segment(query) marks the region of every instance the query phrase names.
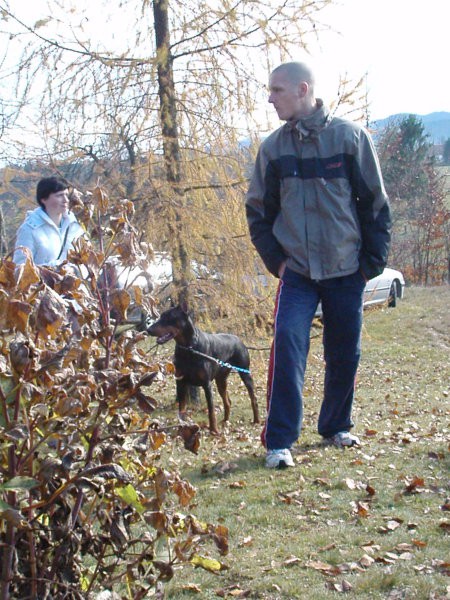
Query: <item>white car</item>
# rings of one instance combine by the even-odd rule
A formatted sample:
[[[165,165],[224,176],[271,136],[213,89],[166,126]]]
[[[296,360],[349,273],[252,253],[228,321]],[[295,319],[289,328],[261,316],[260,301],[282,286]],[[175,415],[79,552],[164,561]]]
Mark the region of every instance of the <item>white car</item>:
[[[364,292],[364,306],[386,302],[389,307],[395,307],[399,298],[403,298],[405,283],[404,277],[400,271],[389,268],[385,268],[381,274],[367,282]]]
[[[363,302],[364,307],[372,305],[385,303],[390,307],[396,307],[398,298],[403,298],[404,293],[405,281],[401,272],[397,270],[389,268],[385,268],[381,274],[367,282],[365,288]],[[315,316],[318,317],[322,316],[321,304],[319,303]]]

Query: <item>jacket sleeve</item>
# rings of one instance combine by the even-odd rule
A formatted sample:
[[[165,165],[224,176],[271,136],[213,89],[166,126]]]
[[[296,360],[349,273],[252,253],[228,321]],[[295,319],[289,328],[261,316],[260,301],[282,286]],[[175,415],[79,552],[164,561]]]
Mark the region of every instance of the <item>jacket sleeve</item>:
[[[280,209],[280,183],[275,164],[267,159],[262,146],[258,153],[246,201],[246,213],[251,240],[269,272],[278,277],[278,271],[281,264],[286,260],[286,256],[281,245],[273,234],[273,226]]]
[[[385,190],[378,158],[371,138],[366,130],[361,129],[359,136],[358,151],[353,164],[352,182],[353,194],[356,201],[356,209],[361,231],[362,244],[359,258],[360,268],[366,278],[370,279],[380,274],[386,265],[390,246],[391,216],[388,198]]]
[[[22,222],[22,225],[18,228],[17,232],[14,255],[13,256],[13,262],[18,265],[24,263],[26,259],[24,252],[20,248],[21,246],[29,248],[29,249],[33,258],[35,254],[35,246],[32,231],[28,224]]]

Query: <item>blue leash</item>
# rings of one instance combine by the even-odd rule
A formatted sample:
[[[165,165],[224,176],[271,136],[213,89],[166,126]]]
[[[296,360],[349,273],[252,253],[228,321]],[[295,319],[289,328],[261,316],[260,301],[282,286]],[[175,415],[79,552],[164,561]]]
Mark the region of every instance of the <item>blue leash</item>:
[[[193,353],[207,359],[212,361],[221,366],[227,368],[240,372],[249,373],[250,375],[250,370],[232,365],[221,360],[203,353],[196,350],[191,347],[187,347],[178,345],[178,347]]]

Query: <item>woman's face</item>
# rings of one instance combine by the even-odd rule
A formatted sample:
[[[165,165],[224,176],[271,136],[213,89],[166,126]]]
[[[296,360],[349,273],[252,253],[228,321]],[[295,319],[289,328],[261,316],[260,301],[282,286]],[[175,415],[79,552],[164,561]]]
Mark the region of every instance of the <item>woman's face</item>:
[[[57,214],[61,215],[65,213],[69,210],[69,201],[68,188],[51,194],[45,199],[40,200],[44,206],[47,213],[51,215],[52,214]]]

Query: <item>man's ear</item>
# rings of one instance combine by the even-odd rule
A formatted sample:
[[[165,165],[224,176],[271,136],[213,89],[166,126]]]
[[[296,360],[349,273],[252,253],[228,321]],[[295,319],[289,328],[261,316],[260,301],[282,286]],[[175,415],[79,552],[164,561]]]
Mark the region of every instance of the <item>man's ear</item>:
[[[307,97],[306,96],[308,92],[309,88],[309,87],[308,83],[304,81],[301,81],[299,85],[299,94],[301,98]]]

